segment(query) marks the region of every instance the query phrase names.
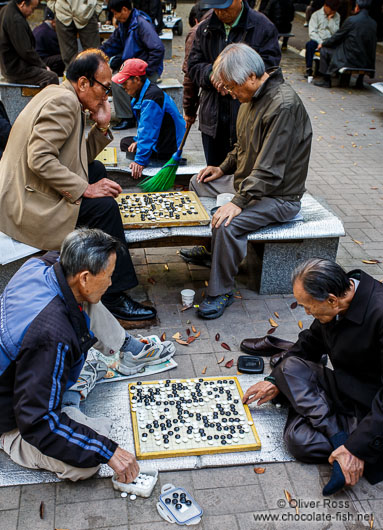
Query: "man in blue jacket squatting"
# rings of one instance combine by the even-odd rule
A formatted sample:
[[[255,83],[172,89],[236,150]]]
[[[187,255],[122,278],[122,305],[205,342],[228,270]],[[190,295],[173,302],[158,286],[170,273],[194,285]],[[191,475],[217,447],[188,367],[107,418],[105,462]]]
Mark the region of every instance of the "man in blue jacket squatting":
[[[137,476],[139,468],[134,456],[120,447],[108,437],[111,427],[110,418],[88,418],[79,409],[80,396],[85,397],[107,370],[105,363],[86,360],[88,349],[93,345],[105,355],[112,355],[119,350],[119,372],[132,375],[145,365],[159,363],[173,356],[175,351],[174,344],[168,341],[162,342],[154,335],[140,341],[128,334],[99,300],[110,284],[116,260],[116,252],[121,243],[98,229],[79,229],[69,234],[62,243],[60,259],[57,252],[50,252],[41,257],[29,259],[11,279],[0,299],[1,324],[0,329],[0,446],[14,462],[25,467],[52,471],[60,478],[74,481],[85,479],[96,473],[101,463],[106,463],[116,472],[118,481],[129,483]]]
[[[133,111],[138,123],[137,135],[133,137],[126,137],[121,140],[121,151],[128,151],[128,156],[135,159],[130,165],[133,179],[141,177],[143,168],[147,166],[150,159],[160,165],[166,163],[177,149],[181,142],[185,131],[185,122],[173,100],[161,89],[147,78],[148,63],[140,59],[128,59],[122,66],[120,72],[112,77],[112,81],[117,84],[122,85],[125,90],[132,98],[131,102]]]

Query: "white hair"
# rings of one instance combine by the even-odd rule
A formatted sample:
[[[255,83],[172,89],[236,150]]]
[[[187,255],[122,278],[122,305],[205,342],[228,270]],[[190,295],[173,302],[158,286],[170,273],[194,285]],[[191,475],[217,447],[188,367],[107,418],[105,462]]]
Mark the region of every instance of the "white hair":
[[[260,55],[253,49],[249,46],[243,43],[234,43],[227,46],[219,55],[213,65],[213,78],[216,82],[220,81],[226,83],[234,82],[239,85],[244,84],[253,73],[259,80],[265,72],[265,65]]]

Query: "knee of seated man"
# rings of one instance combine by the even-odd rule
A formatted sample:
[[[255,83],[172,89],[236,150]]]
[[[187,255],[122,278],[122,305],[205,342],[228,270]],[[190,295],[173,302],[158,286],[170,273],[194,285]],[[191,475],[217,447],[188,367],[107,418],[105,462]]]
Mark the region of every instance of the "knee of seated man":
[[[307,368],[305,361],[299,357],[295,356],[291,356],[282,360],[276,368],[280,373],[287,374],[296,373],[297,371],[302,372],[302,369]]]
[[[289,452],[293,456],[298,460],[307,463],[315,463],[326,462],[332,451],[330,443],[324,439],[318,439],[318,434],[307,425],[305,424],[305,420],[303,417],[286,426],[283,437]]]

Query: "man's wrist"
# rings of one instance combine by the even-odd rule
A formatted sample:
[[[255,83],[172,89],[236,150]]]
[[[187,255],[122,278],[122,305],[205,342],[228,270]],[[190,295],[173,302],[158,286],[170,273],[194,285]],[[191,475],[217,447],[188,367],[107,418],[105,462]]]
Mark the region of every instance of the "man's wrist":
[[[106,126],[102,126],[96,123],[96,127],[100,132],[105,133],[109,130],[110,126],[110,121]]]
[[[270,375],[265,377],[264,376],[264,381],[266,381],[271,383],[275,385],[276,385],[276,381],[275,377],[274,377]]]

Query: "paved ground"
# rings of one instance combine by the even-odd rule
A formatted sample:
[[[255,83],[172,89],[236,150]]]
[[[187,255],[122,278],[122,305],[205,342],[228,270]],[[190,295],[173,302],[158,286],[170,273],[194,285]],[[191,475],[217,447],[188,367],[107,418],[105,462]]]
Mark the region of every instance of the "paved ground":
[[[251,466],[190,471],[162,474],[151,498],[131,501],[122,498],[112,490],[110,480],[96,479],[79,484],[66,483],[4,488],[0,488],[0,530],[68,529],[73,530],[161,530],[169,527],[157,514],[155,504],[162,484],[170,482],[188,489],[204,509],[203,522],[194,528],[206,530],[300,529],[358,529],[371,527],[367,520],[374,513],[374,528],[383,528],[383,485],[371,486],[364,479],[355,487],[333,497],[331,501],[323,499],[321,491],[330,471],[329,465],[314,466],[294,463],[266,464],[264,474],[256,475]],[[307,188],[309,192],[333,210],[343,220],[347,233],[339,245],[338,262],[347,269],[360,268],[383,280],[383,264],[369,265],[361,263],[365,259],[376,259],[383,262],[382,202],[383,198],[382,149],[382,95],[370,88],[363,91],[352,89],[320,89],[302,80],[303,59],[289,50],[283,57],[283,66],[286,78],[300,94],[312,119],[314,137]],[[278,336],[295,339],[299,330],[297,322],[302,319],[305,327],[311,323],[301,309],[290,310],[291,296],[260,296],[238,283],[241,295],[219,320],[211,322],[199,321],[191,311],[180,313],[179,291],[181,287],[194,287],[199,300],[209,273],[207,269],[186,266],[173,249],[151,249],[132,251],[141,283],[158,309],[161,325],[150,332],[165,331],[169,335],[186,327],[189,318],[201,332],[201,338],[187,348],[180,346],[177,355],[178,368],[172,372],[173,377],[198,376],[207,365],[207,375],[236,374],[236,368],[227,369],[215,364],[221,355],[236,359],[239,354],[239,342],[247,336],[263,336],[269,327],[268,320],[276,310],[279,314]],[[174,58],[166,66],[166,74],[180,78],[180,59],[183,47],[183,37],[174,39]],[[186,152],[201,152],[199,133],[195,127],[187,143]],[[283,506],[285,489],[300,502],[299,517],[293,508]],[[234,352],[228,356],[213,339],[218,331]],[[261,515],[280,517],[274,522],[259,521]],[[39,508],[43,500],[45,506],[44,519],[40,519]],[[148,277],[154,277],[157,283],[152,286],[147,281]],[[188,12],[190,5],[179,8],[182,14]],[[168,263],[169,271],[163,265]]]

